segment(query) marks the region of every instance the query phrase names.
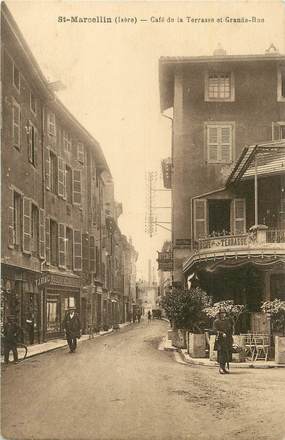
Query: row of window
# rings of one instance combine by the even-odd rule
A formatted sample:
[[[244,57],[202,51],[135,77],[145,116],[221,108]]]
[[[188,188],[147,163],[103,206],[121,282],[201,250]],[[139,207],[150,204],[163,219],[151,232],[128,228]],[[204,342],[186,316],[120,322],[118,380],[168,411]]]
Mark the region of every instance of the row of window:
[[[74,230],[65,224],[59,223],[50,218],[45,216],[44,210],[40,208],[29,199],[16,191],[11,190],[11,205],[9,209],[9,247],[46,260],[46,264],[77,271],[86,271],[95,272],[96,255],[98,256],[98,251],[95,247],[95,237],[88,234],[82,234],[80,230]]]
[[[205,79],[205,101],[226,101],[233,102],[235,99],[235,93],[234,76],[233,72],[206,72]],[[279,102],[285,100],[285,68],[279,68],[277,76],[277,98]]]

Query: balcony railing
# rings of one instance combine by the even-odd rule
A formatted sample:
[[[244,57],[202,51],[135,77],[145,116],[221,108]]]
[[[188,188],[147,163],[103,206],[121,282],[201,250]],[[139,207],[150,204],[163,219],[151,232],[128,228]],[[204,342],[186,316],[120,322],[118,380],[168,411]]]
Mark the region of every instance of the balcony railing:
[[[267,243],[285,243],[285,229],[268,229],[266,232],[266,239]]]
[[[194,249],[199,251],[205,249],[218,248],[238,246],[249,246],[279,243],[285,243],[285,229],[268,229],[262,233],[256,232],[251,232],[244,234],[223,235],[219,236],[199,238],[195,243]]]

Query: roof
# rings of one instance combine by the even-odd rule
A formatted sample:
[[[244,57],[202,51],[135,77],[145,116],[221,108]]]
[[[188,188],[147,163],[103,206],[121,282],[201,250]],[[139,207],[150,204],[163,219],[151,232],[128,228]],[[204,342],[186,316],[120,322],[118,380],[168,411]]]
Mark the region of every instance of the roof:
[[[103,152],[99,143],[80,123],[65,106],[58,97],[51,89],[50,84],[45,77],[39,65],[31,51],[24,37],[6,4],[2,1],[1,6],[1,15],[9,30],[13,35],[17,42],[17,44],[20,48],[24,58],[30,70],[32,81],[35,81],[41,91],[49,101],[49,105],[54,106],[56,110],[64,116],[74,128],[80,131],[85,140],[91,144],[95,150],[95,154],[97,159],[99,168],[107,170],[111,174]],[[2,34],[3,27],[1,26],[1,38]]]
[[[173,106],[174,92],[174,78],[176,67],[182,67],[186,65],[229,63],[262,62],[280,62],[285,63],[285,55],[282,54],[276,53],[258,54],[223,55],[201,56],[190,56],[160,57],[159,62],[159,75],[160,97],[161,112]]]
[[[263,143],[245,147],[236,163],[236,164],[226,183],[226,186],[237,183],[241,180],[253,178],[255,174],[255,166],[257,166],[257,175],[264,177],[272,175],[276,175],[285,174],[285,140],[281,140],[268,143]]]

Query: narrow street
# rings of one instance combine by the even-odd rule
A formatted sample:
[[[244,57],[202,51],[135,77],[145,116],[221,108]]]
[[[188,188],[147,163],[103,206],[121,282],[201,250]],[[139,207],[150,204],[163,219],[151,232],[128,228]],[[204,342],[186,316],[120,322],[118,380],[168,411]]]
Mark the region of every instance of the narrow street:
[[[150,325],[145,321],[125,328],[114,334],[82,343],[75,354],[69,354],[66,348],[32,358],[17,365],[12,365],[2,370],[2,436],[9,439],[47,439],[51,440],[140,439],[178,439],[213,440],[217,439],[260,440],[281,440],[285,438],[284,416],[285,412],[285,369],[232,369],[232,375],[220,376],[215,368],[210,368],[185,365],[172,352],[160,351],[158,347],[167,330],[167,322],[155,320]]]

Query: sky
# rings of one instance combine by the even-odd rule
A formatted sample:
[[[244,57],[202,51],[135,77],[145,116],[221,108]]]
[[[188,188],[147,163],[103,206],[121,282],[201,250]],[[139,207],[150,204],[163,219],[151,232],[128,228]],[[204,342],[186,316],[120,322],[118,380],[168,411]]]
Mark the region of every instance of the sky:
[[[272,42],[281,53],[285,53],[285,1],[229,1],[147,2],[68,1],[40,1],[6,0],[7,4],[44,74],[49,81],[60,80],[66,88],[57,94],[71,112],[100,143],[114,178],[116,200],[123,203],[123,213],[118,222],[123,233],[132,239],[139,254],[137,266],[139,276],[147,277],[148,258],[155,264],[156,254],[165,240],[170,238],[170,232],[158,226],[156,235],[151,238],[145,233],[145,220],[147,200],[146,175],[149,171],[157,172],[156,189],[162,188],[160,160],[171,155],[171,121],[161,116],[159,99],[158,62],[160,56],[181,56],[212,55],[219,42],[228,54],[246,54],[263,53]],[[113,23],[63,23],[58,21],[58,16],[111,17]],[[170,193],[155,191],[155,205],[170,206]],[[265,20],[259,23],[227,23],[224,17],[237,18],[260,18]],[[158,221],[168,221],[169,210],[156,210]],[[201,23],[201,18],[214,18],[215,23]],[[123,22],[130,17],[137,23]],[[195,18],[196,22],[188,22],[187,17]],[[222,17],[223,23],[215,22]]]

